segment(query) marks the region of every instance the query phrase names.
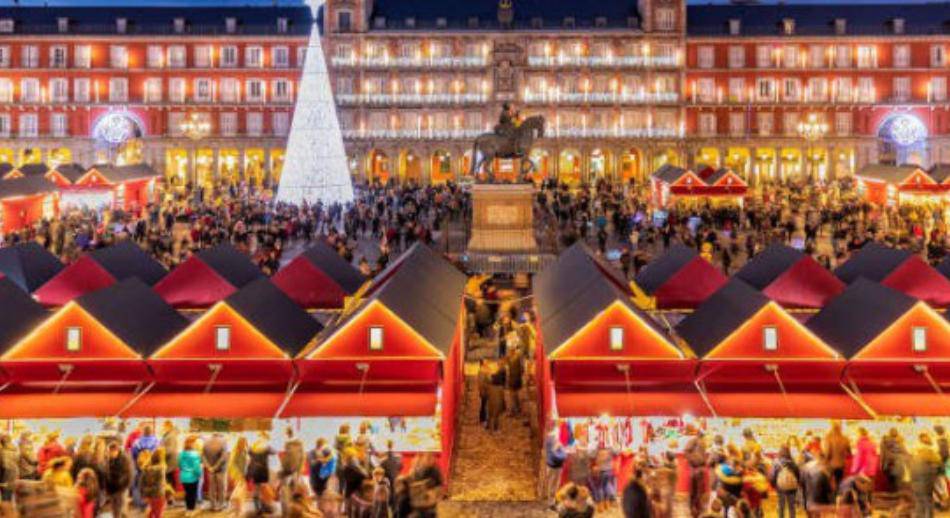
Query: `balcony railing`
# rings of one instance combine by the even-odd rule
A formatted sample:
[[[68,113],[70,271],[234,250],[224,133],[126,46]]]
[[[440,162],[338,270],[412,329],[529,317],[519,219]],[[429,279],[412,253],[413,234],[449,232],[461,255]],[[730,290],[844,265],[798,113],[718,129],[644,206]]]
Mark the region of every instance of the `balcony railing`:
[[[528,65],[532,67],[582,66],[601,68],[618,67],[677,67],[680,60],[675,56],[559,56],[528,56]]]
[[[435,140],[458,139],[470,139],[488,131],[483,129],[418,129],[404,130],[382,129],[352,129],[343,131],[344,138],[353,139],[422,139]],[[670,128],[622,128],[618,127],[604,128],[592,128],[578,127],[562,128],[555,126],[549,130],[549,136],[555,138],[674,138],[682,135],[678,130]]]
[[[676,92],[667,92],[611,93],[607,92],[585,93],[542,92],[538,93],[527,91],[522,94],[522,101],[529,104],[570,103],[675,103],[680,98]]]
[[[335,98],[338,104],[348,105],[357,104],[380,105],[428,105],[451,104],[465,104],[482,103],[488,101],[488,95],[480,93],[462,93],[458,94],[337,94]]]
[[[429,67],[436,68],[474,68],[487,66],[489,62],[487,56],[434,57],[364,57],[360,58],[355,57],[331,57],[331,65],[337,67],[358,67],[373,68],[396,67],[419,68]]]

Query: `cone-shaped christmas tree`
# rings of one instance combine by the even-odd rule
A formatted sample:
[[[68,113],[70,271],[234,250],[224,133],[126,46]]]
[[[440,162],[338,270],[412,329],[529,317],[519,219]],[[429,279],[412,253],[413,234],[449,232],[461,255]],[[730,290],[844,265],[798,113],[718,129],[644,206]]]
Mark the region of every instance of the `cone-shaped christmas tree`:
[[[313,24],[306,53],[283,169],[276,196],[278,201],[300,204],[306,202],[312,204],[322,200],[324,204],[353,201],[354,194],[339,124],[317,22],[317,12],[325,0],[306,0],[313,12]]]

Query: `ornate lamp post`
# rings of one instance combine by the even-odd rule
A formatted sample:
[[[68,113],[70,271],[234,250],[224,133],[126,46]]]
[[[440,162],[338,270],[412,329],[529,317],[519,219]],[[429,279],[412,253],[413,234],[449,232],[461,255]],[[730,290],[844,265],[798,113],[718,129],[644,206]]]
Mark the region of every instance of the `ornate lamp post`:
[[[797,130],[800,136],[808,142],[807,154],[807,162],[809,169],[809,180],[814,176],[814,151],[813,146],[815,142],[820,140],[828,133],[829,127],[816,113],[810,113],[804,121],[799,122]]]
[[[179,126],[180,132],[193,142],[192,154],[193,156],[192,167],[194,171],[194,182],[197,186],[197,151],[198,143],[210,134],[211,130],[211,125],[208,119],[199,115],[198,113],[192,112],[185,118],[181,122]]]

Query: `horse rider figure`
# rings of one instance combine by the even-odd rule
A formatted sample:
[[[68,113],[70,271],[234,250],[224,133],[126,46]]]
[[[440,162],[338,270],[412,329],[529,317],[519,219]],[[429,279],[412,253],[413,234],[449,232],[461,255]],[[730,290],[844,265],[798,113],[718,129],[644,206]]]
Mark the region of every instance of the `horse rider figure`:
[[[520,112],[516,111],[507,101],[503,106],[499,119],[494,129],[496,134],[507,139],[511,142],[520,123]],[[506,155],[513,156],[516,152],[513,144],[510,144],[510,149],[508,149]]]

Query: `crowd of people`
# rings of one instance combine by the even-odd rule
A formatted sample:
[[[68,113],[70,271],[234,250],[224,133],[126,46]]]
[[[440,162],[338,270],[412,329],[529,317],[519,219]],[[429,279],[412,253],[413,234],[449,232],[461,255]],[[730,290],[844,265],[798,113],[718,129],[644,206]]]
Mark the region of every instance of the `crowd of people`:
[[[589,517],[619,505],[625,518],[663,518],[688,515],[697,518],[761,518],[766,515],[780,518],[837,516],[864,518],[884,509],[893,516],[933,517],[936,510],[950,510],[948,483],[950,472],[950,440],[942,425],[935,425],[932,431],[921,431],[911,446],[895,427],[890,429],[876,441],[864,427],[857,427],[852,437],[845,433],[839,423],[832,423],[825,436],[807,431],[804,436],[789,435],[775,451],[766,452],[751,429],[744,429],[740,443],[727,442],[723,436],[692,429],[682,449],[669,448],[653,456],[644,448],[635,453],[626,473],[617,473],[616,450],[590,441],[582,432],[565,444],[556,426],[545,439],[541,494],[554,502],[560,517]],[[688,486],[688,506],[677,506],[674,497],[678,487]],[[677,467],[677,453],[685,460],[686,468]],[[560,481],[565,482],[555,493]]]
[[[311,450],[289,429],[279,449],[266,431],[258,432],[252,441],[245,434],[185,433],[167,420],[158,431],[152,421],[143,421],[127,432],[109,430],[62,440],[58,432],[50,432],[39,444],[31,433],[25,430],[16,437],[0,434],[0,494],[8,512],[15,507],[21,517],[93,518],[109,512],[115,518],[135,516],[161,518],[168,509],[179,508],[189,517],[200,511],[219,512],[223,516],[267,516],[289,518],[346,517],[350,518],[433,517],[445,483],[434,453],[418,453],[405,468],[402,456],[394,451],[392,442],[377,446],[370,423],[363,421],[355,435],[348,424],[342,425],[336,437],[317,439]]]

